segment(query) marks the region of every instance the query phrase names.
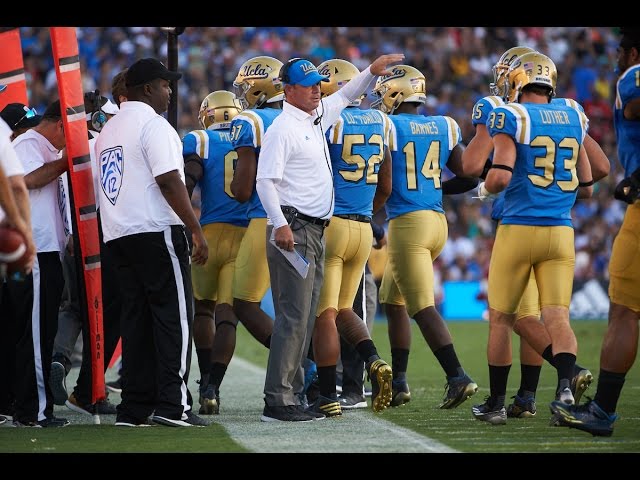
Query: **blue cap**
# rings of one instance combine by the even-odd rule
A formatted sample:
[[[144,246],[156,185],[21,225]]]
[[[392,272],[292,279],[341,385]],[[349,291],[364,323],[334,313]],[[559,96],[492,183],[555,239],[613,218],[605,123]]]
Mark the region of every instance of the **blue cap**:
[[[322,81],[329,82],[329,76],[320,74],[315,66],[309,61],[305,59],[301,59],[290,65],[287,72],[286,78],[283,78],[283,82],[290,85],[298,84],[307,87],[318,84]]]

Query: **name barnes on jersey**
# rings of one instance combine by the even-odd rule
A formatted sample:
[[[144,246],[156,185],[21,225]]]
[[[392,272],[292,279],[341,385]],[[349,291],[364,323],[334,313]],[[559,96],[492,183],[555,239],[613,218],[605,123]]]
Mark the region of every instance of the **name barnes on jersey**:
[[[436,122],[432,121],[423,123],[419,123],[411,121],[410,124],[412,134],[438,134],[439,132]]]

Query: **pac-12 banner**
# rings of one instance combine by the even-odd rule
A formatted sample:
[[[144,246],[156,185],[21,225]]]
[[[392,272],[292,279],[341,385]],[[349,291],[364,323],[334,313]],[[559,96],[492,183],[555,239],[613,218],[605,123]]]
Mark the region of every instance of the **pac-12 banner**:
[[[80,67],[78,44],[75,27],[51,27],[50,32],[64,127],[71,185],[72,213],[75,219],[74,236],[79,242],[81,263],[86,295],[86,312],[89,323],[92,373],[92,403],[105,398],[104,372],[103,323],[101,268],[96,205],[93,186],[92,170]],[[85,305],[83,300],[80,305]]]

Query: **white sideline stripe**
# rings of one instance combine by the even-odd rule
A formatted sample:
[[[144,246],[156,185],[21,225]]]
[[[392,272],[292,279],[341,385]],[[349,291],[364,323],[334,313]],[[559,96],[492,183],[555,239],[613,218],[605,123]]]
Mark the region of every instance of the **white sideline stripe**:
[[[223,426],[234,441],[253,452],[266,453],[313,453],[317,452],[372,453],[376,452],[393,453],[406,452],[457,453],[457,451],[441,443],[382,419],[370,410],[362,409],[344,412],[341,418],[302,423],[286,422],[261,422],[260,417],[263,407],[263,391],[265,370],[252,364],[241,358],[234,356],[227,370],[221,392],[221,403],[220,414],[212,417],[214,422]]]

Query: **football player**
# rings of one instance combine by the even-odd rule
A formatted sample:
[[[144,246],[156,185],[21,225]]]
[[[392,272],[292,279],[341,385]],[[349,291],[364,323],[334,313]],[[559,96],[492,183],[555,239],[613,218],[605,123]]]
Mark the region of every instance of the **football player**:
[[[338,401],[336,390],[336,366],[340,351],[340,335],[357,350],[369,373],[372,383],[372,409],[378,413],[388,407],[391,400],[392,368],[379,356],[365,323],[353,310],[353,303],[373,244],[372,215],[382,207],[391,190],[391,155],[388,149],[389,118],[380,111],[359,108],[362,99],[358,99],[342,111],[340,118],[326,133],[334,181],[335,206],[331,222],[325,231],[326,246],[324,280],[322,285],[313,334],[314,358],[317,366],[320,389],[319,395],[312,407],[329,417],[341,415],[341,406],[353,408],[346,395]],[[331,59],[317,66],[319,73],[328,76],[329,80],[320,84],[322,98],[338,90],[359,73],[358,68],[344,59]],[[361,390],[360,399],[364,401]]]
[[[264,134],[274,120],[282,112],[282,103],[284,96],[282,83],[278,77],[282,62],[270,56],[258,56],[250,59],[242,64],[233,84],[236,93],[245,110],[231,121],[231,140],[237,155],[237,164],[230,188],[237,202],[245,203],[249,224],[238,253],[233,284],[233,308],[238,318],[252,335],[262,344],[269,348],[274,319],[261,309],[260,303],[270,285],[270,279],[266,256],[266,232],[267,216],[255,189],[255,183],[258,159]]]
[[[508,376],[511,363],[511,334],[520,302],[534,269],[542,316],[553,347],[553,359],[558,375],[557,399],[565,403],[575,403],[571,383],[574,376],[577,342],[569,322],[569,305],[571,300],[575,254],[571,210],[580,189],[583,197],[591,195],[593,182],[588,157],[582,144],[587,130],[588,120],[582,111],[572,106],[551,103],[556,88],[557,70],[551,59],[537,52],[528,52],[515,59],[506,73],[506,93],[508,102],[516,102],[494,108],[490,114],[486,124],[494,146],[493,162],[486,179],[478,188],[481,199],[505,190],[503,210],[491,258],[488,289],[490,325],[487,353],[491,386],[490,395],[485,402],[472,408],[473,417],[494,424],[505,424],[507,418],[504,404]]]
[[[627,373],[635,362],[638,347],[640,311],[640,292],[637,279],[640,275],[640,251],[638,245],[638,233],[640,229],[640,126],[640,90],[638,80],[640,76],[640,29],[624,28],[617,54],[617,69],[620,75],[617,81],[614,111],[614,122],[618,144],[618,157],[627,175],[615,188],[615,198],[628,204],[623,223],[614,241],[609,266],[610,281],[609,292],[610,304],[607,329],[601,348],[601,358],[597,389],[594,399],[585,405],[569,406],[554,402],[550,408],[559,416],[560,425],[576,428],[595,435],[610,436],[613,432],[613,425],[617,417],[616,410]]]
[[[536,415],[535,396],[539,380],[543,358],[553,365],[553,357],[550,338],[540,319],[540,308],[535,277],[533,270],[518,309],[514,330],[520,337],[521,383],[512,403],[507,407],[507,417],[527,418]],[[463,155],[464,172],[484,179],[490,166],[493,152],[493,143],[487,129],[486,122],[493,108],[506,104],[506,74],[510,65],[520,56],[535,51],[529,47],[517,46],[504,51],[493,68],[494,82],[490,84],[491,95],[478,100],[474,106],[472,114],[472,123],[475,127],[475,134],[469,143]],[[599,180],[608,174],[609,166],[608,159],[598,144],[588,134],[585,138],[585,148],[592,166],[592,174],[595,181]],[[576,364],[576,371],[571,383],[571,387],[576,403],[580,400],[582,394],[591,383],[592,373]],[[494,200],[491,217],[497,222],[501,219],[504,196],[503,192]],[[552,103],[562,103],[582,109],[578,103],[571,99],[552,98]]]
[[[424,75],[411,65],[394,66],[392,73],[378,79],[373,94],[378,97],[371,105],[390,115],[391,122],[390,149],[392,153],[392,191],[386,203],[386,210],[389,221],[388,236],[388,259],[380,289],[380,303],[384,304],[388,317],[394,375],[392,405],[404,403],[409,399],[409,391],[405,376],[396,376],[396,363],[400,372],[406,372],[410,342],[410,328],[407,315],[415,319],[426,341],[445,372],[447,380],[444,398],[439,407],[445,409],[455,408],[477,391],[477,385],[465,372],[457,356],[449,330],[435,307],[433,263],[444,247],[448,234],[448,227],[442,204],[443,185],[442,172],[446,165],[455,175],[463,175],[461,158],[464,147],[461,143],[461,131],[455,120],[447,116],[425,116],[418,113],[418,107],[426,102],[426,83]],[[404,354],[393,356],[399,346]],[[403,340],[403,345],[394,344],[394,340]]]
[[[192,265],[192,280],[195,308],[193,333],[200,372],[200,414],[218,414],[220,405],[219,388],[235,348],[237,318],[232,308],[233,301],[232,288],[236,257],[248,223],[245,207],[234,199],[230,185],[237,159],[237,155],[231,144],[230,133],[231,121],[243,110],[240,102],[231,91],[219,90],[209,94],[202,101],[199,112],[199,122],[202,128],[188,133],[183,139],[183,154],[185,162],[185,180],[190,197],[196,185],[200,187],[201,203],[200,223],[210,250],[208,259],[204,265]]]

